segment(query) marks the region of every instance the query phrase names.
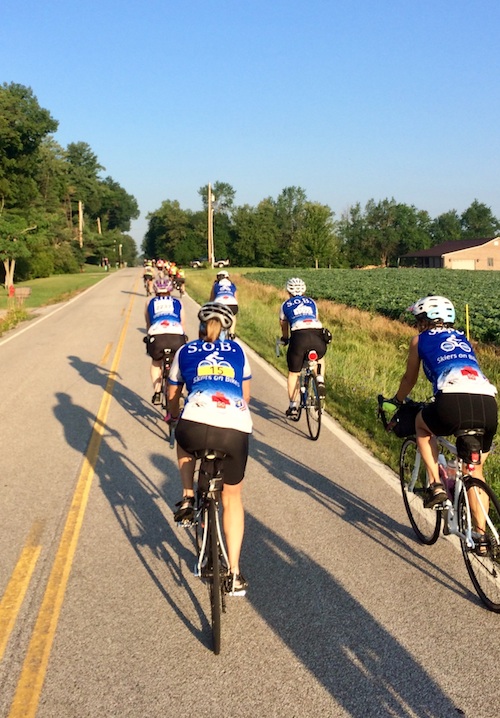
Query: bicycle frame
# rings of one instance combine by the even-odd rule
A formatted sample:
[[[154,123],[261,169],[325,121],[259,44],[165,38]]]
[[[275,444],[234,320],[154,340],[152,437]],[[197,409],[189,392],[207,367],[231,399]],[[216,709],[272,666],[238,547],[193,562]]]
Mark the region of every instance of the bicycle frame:
[[[445,524],[444,531],[445,535],[455,535],[466,544],[467,548],[473,549],[475,544],[472,534],[472,515],[466,485],[464,480],[470,475],[463,472],[464,464],[463,460],[457,457],[456,447],[447,439],[443,437],[437,437],[438,445],[444,448],[453,456],[457,459],[457,466],[452,499],[449,498],[443,505],[443,517]],[[458,515],[458,503],[463,490],[467,517],[467,531],[464,533],[459,530]],[[417,482],[422,458],[420,453],[417,448],[414,466],[412,470],[411,481],[408,486],[408,491],[412,492]],[[492,532],[498,542],[500,537],[495,527],[484,510],[483,506],[479,503],[482,512],[486,523]],[[450,494],[449,485],[446,492]]]
[[[216,518],[216,527],[218,540],[222,555],[227,565],[229,566],[229,561],[224,543],[220,519],[220,514],[218,509],[220,498],[222,481],[220,477],[215,477],[209,480],[208,490],[203,493],[202,501],[198,507],[195,517],[195,522],[201,522],[203,514],[208,508],[208,502],[213,501],[216,506],[215,516]],[[206,520],[203,527],[203,533],[199,556],[195,568],[194,574],[197,578],[202,576],[202,566],[207,557],[207,545],[209,533],[209,521]]]
[[[440,479],[446,490],[446,500],[434,506],[426,506],[426,499],[429,495],[430,477],[419,450],[415,434],[406,434],[408,427],[403,422],[401,435],[396,435],[403,440],[399,460],[399,475],[405,508],[412,527],[421,543],[429,546],[435,543],[439,536],[442,522],[444,535],[457,536],[469,576],[479,597],[489,610],[500,613],[500,502],[493,489],[481,478],[473,475],[474,466],[478,463],[472,447],[465,447],[465,456],[459,446],[460,456],[455,443],[442,436],[435,436],[439,454]],[[391,431],[397,425],[393,420],[387,421],[384,404],[394,404],[390,400],[378,395],[378,413],[386,431]],[[458,439],[465,434],[481,434],[481,429],[458,433]],[[450,475],[451,459],[455,459],[456,471]]]
[[[449,453],[457,459],[457,466],[453,496],[453,501],[448,500],[444,505],[443,510],[443,516],[446,528],[445,534],[455,535],[464,541],[468,549],[473,549],[475,545],[473,537],[473,522],[466,484],[466,480],[470,474],[464,472],[465,462],[457,456],[456,446],[444,437],[437,437],[438,444],[445,448]],[[459,530],[458,519],[458,504],[460,496],[463,491],[467,517],[467,528],[465,534]],[[478,502],[478,506],[482,512],[485,523],[492,533],[498,543],[500,539],[499,533],[484,508],[481,502]],[[421,461],[420,451],[417,455]]]
[[[306,379],[312,375],[317,376],[317,367],[319,363],[317,359],[311,359],[307,358],[305,361],[299,376],[300,392],[300,402],[302,407],[305,408],[306,404]]]

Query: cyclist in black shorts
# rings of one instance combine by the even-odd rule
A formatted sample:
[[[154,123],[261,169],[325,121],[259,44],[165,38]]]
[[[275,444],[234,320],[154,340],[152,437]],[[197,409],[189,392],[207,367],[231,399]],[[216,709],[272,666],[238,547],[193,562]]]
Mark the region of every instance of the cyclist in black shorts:
[[[431,496],[425,504],[429,509],[446,500],[447,495],[439,477],[437,444],[434,436],[449,436],[462,429],[484,429],[481,464],[475,467],[474,476],[484,481],[483,470],[497,427],[498,415],[495,397],[497,390],[482,373],[473,349],[463,332],[454,329],[455,311],[453,304],[443,296],[429,296],[418,300],[409,309],[416,318],[418,334],[411,339],[406,369],[392,403],[396,406],[400,405],[416,384],[421,362],[426,376],[432,384],[434,392],[434,400],[417,415],[415,424],[417,444],[428,471],[430,479]],[[477,529],[482,530],[480,512],[475,510],[471,496],[471,508],[477,521]]]
[[[244,595],[248,584],[241,572],[239,562],[244,530],[244,513],[241,490],[247,459],[252,422],[249,409],[251,372],[245,352],[238,342],[221,338],[221,333],[230,329],[234,317],[226,305],[210,302],[201,307],[199,314],[199,339],[188,343],[177,352],[169,376],[169,405],[173,422],[179,414],[179,401],[183,386],[187,388],[188,396],[176,428],[177,454],[183,489],[183,495],[174,514],[175,522],[190,521],[194,514],[194,499],[193,481],[195,466],[194,452],[203,449],[219,450],[226,454],[223,465],[224,483],[222,494],[223,522],[232,579],[231,594]]]
[[[312,349],[316,350],[319,359],[323,358],[326,352],[327,344],[321,322],[319,321],[318,310],[315,301],[305,295],[306,286],[303,280],[295,277],[288,280],[285,288],[289,295],[289,299],[282,304],[279,315],[282,341],[288,345],[287,356],[287,363],[289,371],[287,384],[288,388],[289,406],[286,412],[287,417],[294,418],[298,416],[298,398],[299,387],[298,378],[308,351]],[[321,397],[325,395],[324,374],[324,363],[318,367],[318,389]]]

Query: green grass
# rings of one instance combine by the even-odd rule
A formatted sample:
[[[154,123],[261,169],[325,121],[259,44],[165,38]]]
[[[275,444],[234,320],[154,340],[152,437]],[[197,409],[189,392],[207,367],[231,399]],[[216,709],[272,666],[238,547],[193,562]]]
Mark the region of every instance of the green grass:
[[[4,310],[4,314],[0,319],[0,334],[12,328],[21,321],[29,318],[29,310],[67,300],[106,277],[107,273],[100,267],[86,265],[85,271],[78,274],[57,275],[46,278],[42,278],[16,284],[15,288],[31,287],[31,295],[24,300],[9,297],[6,289],[2,287],[0,291],[0,311]]]
[[[332,331],[333,339],[326,356],[327,411],[349,432],[358,439],[378,458],[397,471],[401,441],[394,436],[386,433],[377,418],[377,395],[393,396],[404,371],[410,338],[415,333],[412,327],[371,312],[362,311],[321,299],[318,303],[321,321]],[[284,376],[287,372],[285,358],[275,356],[275,339],[279,334],[278,310],[281,304],[287,297],[285,291],[272,286],[252,281],[252,273],[245,269],[231,268],[230,276],[238,288],[239,309],[236,333],[263,358],[281,371]],[[213,270],[198,270],[187,273],[187,292],[200,303],[207,301],[215,274]],[[500,388],[500,349],[490,346],[477,346],[478,358],[486,374],[496,386]],[[487,475],[496,492],[500,494],[500,450],[488,458]],[[425,400],[431,396],[431,386],[422,374],[412,394],[416,400]],[[283,408],[288,398],[283,394]]]

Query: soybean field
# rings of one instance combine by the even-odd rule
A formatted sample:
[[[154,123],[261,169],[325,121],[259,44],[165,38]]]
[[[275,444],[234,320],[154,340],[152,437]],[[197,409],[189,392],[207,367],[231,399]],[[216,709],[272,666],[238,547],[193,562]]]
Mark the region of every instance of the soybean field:
[[[316,299],[324,299],[380,314],[399,321],[411,323],[411,316],[406,309],[418,298],[434,294],[445,296],[454,303],[457,315],[457,328],[466,328],[466,306],[468,306],[470,335],[475,340],[486,343],[500,344],[500,272],[435,269],[390,268],[365,270],[347,269],[293,269],[267,270],[246,275],[248,279],[283,288],[288,277],[299,276],[306,282],[308,295]]]

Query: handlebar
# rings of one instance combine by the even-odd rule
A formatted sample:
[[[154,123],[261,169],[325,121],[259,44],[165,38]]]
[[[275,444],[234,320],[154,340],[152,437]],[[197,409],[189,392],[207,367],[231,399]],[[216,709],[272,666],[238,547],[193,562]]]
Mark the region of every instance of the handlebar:
[[[276,357],[280,357],[280,350],[281,346],[287,346],[289,340],[285,341],[284,341],[282,337],[276,337],[275,345]]]
[[[389,407],[384,405],[390,404],[390,399],[386,398],[380,393],[377,397],[378,406],[378,410],[377,414],[379,419],[381,420],[385,430],[388,431],[389,422],[386,415],[386,412],[389,411]],[[394,411],[398,408],[394,404]]]

